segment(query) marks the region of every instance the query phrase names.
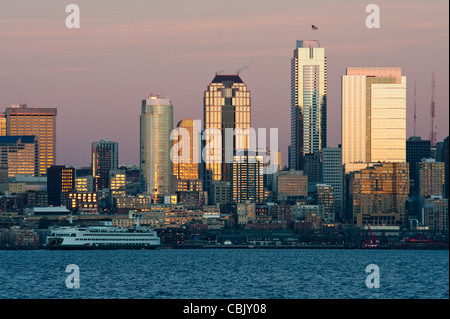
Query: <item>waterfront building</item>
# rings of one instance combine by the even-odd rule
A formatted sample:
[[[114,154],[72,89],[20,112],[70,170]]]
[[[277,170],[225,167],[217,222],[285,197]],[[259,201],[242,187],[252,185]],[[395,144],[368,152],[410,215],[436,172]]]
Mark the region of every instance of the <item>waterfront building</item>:
[[[347,68],[346,75],[342,75],[342,137],[342,162],[345,166],[347,172],[361,168],[357,165],[363,163],[390,162],[406,162],[406,77],[402,76],[401,68],[373,67],[375,68]],[[351,167],[354,162],[358,167]]]
[[[349,208],[351,216],[356,227],[361,227],[369,224],[372,226],[392,225],[401,226],[405,224],[406,203],[408,198],[409,188],[409,168],[408,163],[379,163],[358,171],[354,171],[349,174]]]
[[[47,174],[47,168],[56,164],[56,122],[57,108],[38,108],[36,107],[30,108],[25,104],[22,105],[13,105],[5,110],[6,122],[6,127],[7,135],[12,136],[36,136],[38,143],[38,175],[41,176]]]
[[[142,101],[140,120],[140,192],[155,196],[155,198],[159,195],[171,194],[173,190],[173,163],[170,156],[171,149],[173,145],[173,141],[169,138],[173,128],[173,106],[170,97],[155,94],[151,94],[147,99]]]
[[[291,139],[289,169],[303,170],[303,157],[307,154],[312,154],[317,151],[320,151],[327,146],[327,128],[326,124],[327,106],[327,59],[325,55],[325,49],[321,47],[319,41],[315,40],[298,40],[291,61]]]

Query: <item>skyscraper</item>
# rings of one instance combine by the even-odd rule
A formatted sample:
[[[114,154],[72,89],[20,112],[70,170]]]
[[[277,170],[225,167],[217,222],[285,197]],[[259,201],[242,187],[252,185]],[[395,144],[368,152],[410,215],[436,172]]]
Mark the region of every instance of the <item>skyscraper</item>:
[[[233,156],[238,149],[245,150],[250,147],[250,138],[242,132],[236,131],[235,137],[231,140],[226,139],[227,132],[226,129],[238,129],[245,130],[251,127],[250,105],[250,91],[247,90],[247,86],[238,75],[222,75],[217,74],[204,93],[204,129],[212,134],[204,133],[206,138],[205,157],[205,172],[204,176],[206,189],[209,189],[212,181],[232,181],[231,166],[233,160]],[[230,145],[226,144],[230,141]]]
[[[431,144],[430,140],[423,140],[418,136],[411,136],[406,142],[406,160],[409,164],[410,170],[410,194],[416,193],[416,186],[418,183],[418,178],[417,174],[418,172],[416,168],[416,164],[422,161],[422,159],[427,158],[427,159],[431,157]]]
[[[326,125],[327,105],[326,95],[327,93],[327,60],[325,54],[325,49],[320,47],[319,41],[315,40],[298,41],[291,60],[291,134],[290,157],[290,169],[303,170],[303,155],[310,154],[319,151],[326,147],[327,131]]]
[[[48,205],[51,206],[56,206],[67,205],[69,198],[68,193],[75,190],[75,168],[66,166],[59,165],[55,165],[48,168],[47,179]],[[66,195],[67,197],[62,196]]]
[[[92,172],[92,176],[97,179],[97,185],[98,189],[104,189],[109,188],[109,184],[110,170],[118,170],[118,142],[103,139],[92,143],[91,147],[92,161],[91,166]]]
[[[56,118],[57,112],[56,108],[36,108],[38,107],[28,108],[25,103],[24,105],[13,105],[5,111],[7,126],[6,125],[7,135],[14,136],[26,136],[35,135],[38,141],[38,152],[39,156],[38,172],[39,176],[47,174],[47,168],[56,164]]]
[[[342,150],[339,146],[339,148],[324,148],[322,152],[322,163],[323,183],[330,185],[333,187],[334,196],[336,212],[336,217],[342,218],[343,200],[343,179],[342,156]]]
[[[264,201],[263,174],[263,155],[258,156],[255,152],[244,152],[244,154],[236,155],[234,156],[234,160],[232,166],[232,198],[234,203],[241,203],[249,200],[253,203],[261,203]]]
[[[406,162],[406,77],[401,75],[401,68],[381,68],[347,68],[347,74],[342,77],[342,160],[347,172],[352,163],[399,162]]]
[[[201,127],[199,127],[200,123],[191,118],[187,118],[182,120],[177,124],[177,128],[186,130],[184,132],[179,134],[177,139],[174,140],[174,146],[178,144],[178,150],[179,162],[174,162],[173,165],[175,178],[179,180],[195,180],[199,179],[199,166],[201,155],[199,152],[201,147],[201,140],[199,141]],[[190,136],[184,136],[184,133],[188,133]],[[188,138],[186,142],[185,138]]]
[[[170,139],[170,135],[173,129],[173,107],[170,97],[166,97],[161,95],[151,94],[148,99],[142,101],[140,120],[140,192],[156,196],[159,195],[170,194],[173,190],[173,163],[170,156],[170,152],[174,142]]]

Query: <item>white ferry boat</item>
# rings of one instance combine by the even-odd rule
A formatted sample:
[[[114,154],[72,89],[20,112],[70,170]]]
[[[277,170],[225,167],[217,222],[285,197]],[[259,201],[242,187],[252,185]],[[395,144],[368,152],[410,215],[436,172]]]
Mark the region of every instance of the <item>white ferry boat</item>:
[[[54,250],[75,249],[152,249],[160,246],[160,239],[154,230],[144,227],[137,226],[136,228],[128,229],[112,226],[99,226],[87,227],[68,226],[64,227],[59,227],[51,229],[51,233],[46,239],[46,246],[50,249]]]

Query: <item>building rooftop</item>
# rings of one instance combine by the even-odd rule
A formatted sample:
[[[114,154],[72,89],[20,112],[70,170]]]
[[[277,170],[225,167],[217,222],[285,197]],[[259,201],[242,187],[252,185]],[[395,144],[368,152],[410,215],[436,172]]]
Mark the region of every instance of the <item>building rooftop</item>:
[[[214,79],[213,79],[212,83],[220,83],[227,82],[240,83],[244,83],[238,74],[234,75],[230,75],[216,74]]]

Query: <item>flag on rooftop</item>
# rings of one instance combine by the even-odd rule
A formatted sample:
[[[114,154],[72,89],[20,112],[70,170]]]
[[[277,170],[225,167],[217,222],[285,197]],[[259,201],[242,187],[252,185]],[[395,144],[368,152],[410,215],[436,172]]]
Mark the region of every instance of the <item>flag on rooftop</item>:
[[[312,25],[312,30],[318,30],[318,28],[316,26]]]

